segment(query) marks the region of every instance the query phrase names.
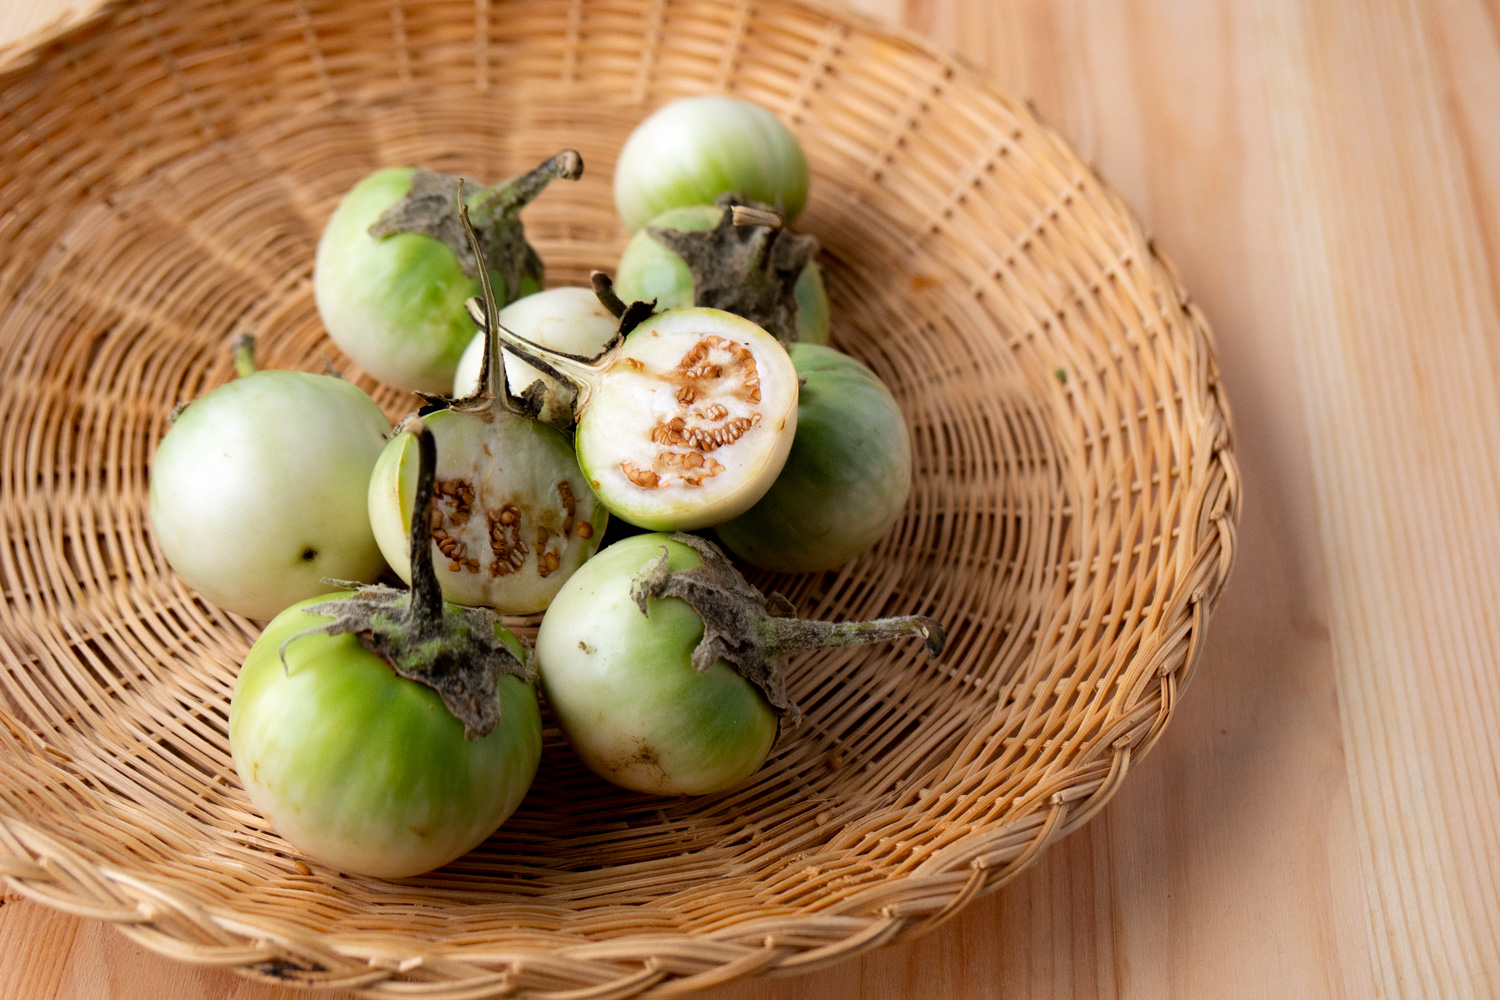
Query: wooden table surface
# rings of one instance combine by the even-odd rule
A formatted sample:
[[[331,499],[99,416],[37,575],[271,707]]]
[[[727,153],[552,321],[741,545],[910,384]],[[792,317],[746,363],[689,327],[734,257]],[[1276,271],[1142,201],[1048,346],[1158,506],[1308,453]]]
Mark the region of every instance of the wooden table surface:
[[[1105,811],[1008,885],[932,935],[805,978],[745,982],[702,995],[713,1000],[933,998],[1494,997],[1500,990],[1500,400],[1500,1],[1480,0],[842,0],[848,5],[914,28],[1034,101],[1135,205],[1215,326],[1246,495],[1238,561],[1191,689],[1163,739]],[[11,897],[0,909],[0,998],[269,1000],[294,995],[219,972],[149,954],[109,928]],[[21,36],[74,7],[68,0],[10,0],[0,5],[0,41]]]

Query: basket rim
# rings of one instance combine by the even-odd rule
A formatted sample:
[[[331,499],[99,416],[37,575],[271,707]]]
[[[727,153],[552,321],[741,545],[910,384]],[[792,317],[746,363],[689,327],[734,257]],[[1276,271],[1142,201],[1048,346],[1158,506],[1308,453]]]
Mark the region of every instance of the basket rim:
[[[1126,233],[1145,247],[1151,280],[1182,310],[1207,372],[1198,401],[1205,419],[1194,437],[1205,443],[1210,462],[1201,475],[1213,486],[1196,492],[1200,507],[1182,515],[1184,534],[1192,528],[1191,567],[1166,616],[1173,621],[1186,616],[1160,645],[1138,649],[1134,658],[1155,661],[1154,684],[1145,684],[1107,749],[1108,764],[1076,757],[1065,769],[1070,780],[1022,818],[965,835],[905,877],[947,874],[952,891],[867,914],[854,914],[849,905],[824,913],[755,919],[714,931],[632,934],[565,951],[568,965],[592,962],[616,974],[593,987],[556,994],[581,999],[687,992],[761,974],[792,974],[825,968],[889,943],[928,932],[950,921],[969,903],[1004,886],[1051,843],[1081,827],[1109,802],[1131,767],[1154,746],[1202,656],[1204,631],[1231,572],[1243,496],[1232,444],[1232,415],[1221,384],[1212,328],[1185,288],[1174,262],[1160,249],[1130,204],[1028,100],[1014,97],[979,67],[908,29],[822,0],[777,0],[904,47],[1011,107],[1086,166]],[[17,817],[0,813],[0,879],[12,892],[75,916],[107,921],[138,944],[169,958],[225,968],[272,984],[365,991],[370,996],[398,996],[415,984],[407,974],[425,965],[429,989],[435,972],[459,997],[510,995],[509,963],[557,964],[557,950],[452,945],[430,935],[411,934],[412,954],[393,958],[387,949],[369,949],[353,935],[319,935],[326,947],[310,947],[306,933],[200,902],[169,884],[85,859],[72,845]],[[45,62],[56,50],[109,27],[120,14],[145,0],[103,0],[89,9],[75,10],[0,50],[0,87]],[[709,941],[724,958],[699,972],[685,973],[655,961],[664,942]],[[1134,717],[1154,699],[1160,707],[1145,724]],[[789,926],[810,932],[787,942]],[[484,951],[482,962],[465,958],[469,951]],[[23,742],[41,742],[11,730]]]

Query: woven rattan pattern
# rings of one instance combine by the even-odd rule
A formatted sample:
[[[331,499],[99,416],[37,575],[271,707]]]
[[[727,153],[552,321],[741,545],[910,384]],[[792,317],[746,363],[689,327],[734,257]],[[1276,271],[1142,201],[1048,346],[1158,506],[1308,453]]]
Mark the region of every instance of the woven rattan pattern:
[[[394,996],[423,982],[425,997],[615,997],[686,990],[749,974],[814,969],[943,922],[1098,811],[1169,720],[1231,562],[1239,488],[1206,325],[1118,197],[1026,108],[929,49],[848,18],[777,0],[575,0],[571,2],[161,2],[113,7],[57,44],[23,55],[0,80],[0,518],[0,871],[10,888],[70,912],[109,921],[150,949],[260,975]],[[794,663],[792,690],[809,717],[746,787],[704,800],[660,800],[620,792],[587,774],[549,728],[543,769],[522,810],[480,850],[432,876],[395,883],[344,876],[298,858],[247,804],[227,755],[225,716],[234,673],[257,628],[201,602],[165,567],[146,526],[147,463],[174,406],[229,378],[231,335],[259,330],[265,364],[320,369],[328,355],[397,415],[411,402],[349,369],[320,330],[309,282],[315,239],[341,193],[375,166],[409,163],[500,178],[574,145],[589,164],[584,181],[548,192],[526,215],[554,283],[577,283],[624,245],[609,195],[613,157],[631,125],[661,101],[695,92],[732,92],[773,108],[803,139],[816,179],[804,226],[823,242],[838,345],[870,364],[896,393],[913,433],[918,474],[905,518],[873,552],[824,577],[762,578],[819,618],[926,612],[950,625],[950,650],[935,663],[908,647],[821,653]]]

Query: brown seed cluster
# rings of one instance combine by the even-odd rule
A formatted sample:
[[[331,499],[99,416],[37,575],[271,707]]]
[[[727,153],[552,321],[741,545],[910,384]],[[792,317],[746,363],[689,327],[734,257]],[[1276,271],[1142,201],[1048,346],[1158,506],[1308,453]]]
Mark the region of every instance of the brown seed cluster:
[[[537,533],[538,573],[540,577],[545,578],[560,567],[561,557],[559,552],[551,550],[548,546],[551,539],[551,533],[547,528],[538,526]]]
[[[723,472],[726,467],[715,459],[695,450],[687,453],[671,452],[663,452],[658,457],[659,463],[676,472],[684,483],[691,486],[700,486],[704,480]]]
[[[656,472],[650,469],[642,469],[629,460],[625,460],[620,463],[622,471],[628,480],[638,487],[645,489],[655,489],[661,486],[660,478]]]
[[[729,419],[729,408],[716,402],[698,411],[689,409],[709,387],[703,384],[723,379],[727,373],[740,379],[735,393],[752,404],[762,401],[757,363],[749,348],[713,334],[704,338],[685,353],[670,377],[680,385],[674,397],[687,416],[677,415],[651,429],[650,441],[662,447],[647,469],[627,460],[620,463],[622,472],[631,483],[643,489],[658,489],[677,481],[695,487],[726,469],[707,453],[735,442],[761,421],[760,413]],[[729,355],[732,360],[724,363],[713,356],[715,352]]]
[[[670,421],[653,429],[651,436],[652,442],[663,445],[692,448],[699,452],[707,452],[733,443],[741,438],[746,431],[760,422],[761,415],[756,413],[749,417],[739,417],[711,427],[688,426],[682,417],[675,417]]]
[[[435,528],[432,532],[433,542],[449,561],[449,570],[456,573],[464,570],[477,573],[479,568],[478,560],[469,558],[466,542],[450,535],[443,528]]]
[[[471,515],[475,496],[473,484],[469,480],[459,479],[440,480],[435,480],[435,500],[437,505],[448,508],[451,512],[447,515],[450,522],[456,526],[466,523]]]
[[[432,541],[447,560],[449,572],[479,572],[479,560],[470,557],[466,543],[448,532],[450,527],[456,528],[466,524],[472,515],[475,492],[471,482],[463,479],[435,480],[435,494],[430,516]]]
[[[486,512],[490,548],[494,558],[489,567],[489,574],[493,578],[511,574],[520,570],[524,565],[529,551],[522,538],[522,514],[519,508],[512,504],[506,504],[497,511]]]
[[[561,499],[564,516],[562,531],[565,536],[571,532],[577,515],[577,500],[568,481],[562,480],[555,485]]]
[[[755,403],[761,402],[760,382],[757,363],[749,349],[738,343],[710,334],[684,356],[678,367],[686,377],[696,379],[715,379],[723,377],[723,367],[717,364],[704,364],[711,350],[718,349],[725,351],[732,356],[743,376],[741,389],[746,399]]]
[[[693,381],[724,378],[724,365],[709,362],[710,354],[716,350],[729,354],[742,378],[741,388],[746,398],[752,402],[760,402],[761,396],[757,362],[748,347],[713,334],[704,338],[684,355],[677,367],[680,379]]]
[[[564,517],[562,531],[564,538],[571,533],[582,539],[590,539],[593,533],[593,525],[587,520],[578,520],[578,501],[570,483],[564,480],[559,482],[556,487],[563,504]]]
[[[476,505],[476,487],[470,479],[435,480],[435,500],[430,515],[433,542],[446,559],[451,572],[481,573],[480,558],[470,555],[469,545],[458,530],[483,510],[487,529],[486,537],[492,558],[488,560],[487,572],[491,580],[522,571],[530,555],[535,551],[537,572],[543,578],[559,570],[571,537],[590,539],[594,532],[593,524],[578,518],[579,500],[569,481],[563,480],[555,484],[560,499],[561,529],[557,529],[551,510],[544,513],[552,529],[538,525],[534,530],[529,526],[541,518],[529,506],[507,503],[497,508]]]

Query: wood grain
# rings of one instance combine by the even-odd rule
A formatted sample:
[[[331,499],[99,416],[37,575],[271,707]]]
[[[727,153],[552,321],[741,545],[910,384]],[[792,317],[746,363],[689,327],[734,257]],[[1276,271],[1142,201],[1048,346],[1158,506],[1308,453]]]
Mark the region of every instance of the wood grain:
[[[39,34],[49,34],[66,26],[98,7],[98,0],[5,0],[0,5],[0,54],[12,46],[24,46],[27,40]]]
[[[1299,3],[1294,0],[847,0],[847,6],[909,25],[1030,97],[1138,208],[1214,324],[1247,492],[1239,561],[1192,688],[1163,739],[1101,815],[1008,886],[930,936],[809,977],[740,983],[705,995],[713,998],[1076,997],[1489,997],[1500,991],[1500,737],[1500,667],[1495,650],[1500,627],[1500,402],[1500,10],[1477,0]],[[273,997],[290,993],[154,956],[102,925],[69,919],[28,901],[0,906],[0,998]],[[0,38],[49,20],[35,1],[0,8]]]

